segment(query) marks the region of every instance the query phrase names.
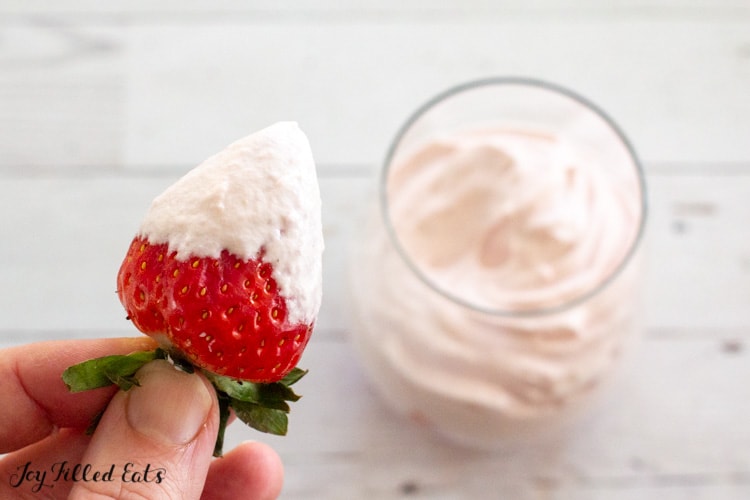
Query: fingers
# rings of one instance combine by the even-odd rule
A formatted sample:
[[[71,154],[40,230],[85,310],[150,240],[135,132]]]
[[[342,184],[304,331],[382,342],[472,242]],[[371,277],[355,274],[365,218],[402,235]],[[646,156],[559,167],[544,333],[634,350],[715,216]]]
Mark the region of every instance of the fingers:
[[[75,483],[72,471],[77,464],[86,464],[81,460],[91,438],[81,431],[66,429],[0,460],[0,476],[8,478],[8,482],[0,482],[0,498],[30,499],[47,498],[66,498]],[[239,498],[250,500],[269,500],[278,498],[283,485],[283,466],[277,453],[268,445],[257,442],[246,442],[212,462],[209,469],[201,500],[235,500]]]
[[[0,401],[14,403],[0,405],[0,453],[7,453],[42,439],[59,427],[85,428],[96,413],[102,409],[115,392],[114,388],[108,388],[75,394],[69,392],[62,381],[61,374],[69,366],[91,358],[113,354],[126,354],[134,351],[154,349],[156,345],[149,337],[131,338],[47,342],[26,345],[0,351]]]
[[[0,482],[0,498],[26,499],[53,498],[66,499],[73,484],[60,475],[64,467],[68,464],[76,464],[80,462],[90,439],[82,430],[68,429],[63,429],[34,444],[23,449],[5,456],[0,461],[0,477],[7,479]]]
[[[137,374],[142,386],[123,393],[108,388],[71,395],[61,380],[62,371],[69,366],[91,358],[155,348],[155,344],[146,337],[130,339],[108,339],[38,343],[0,351],[0,400],[13,403],[0,406],[0,453],[9,453],[0,460],[0,474],[10,480],[0,484],[0,498],[60,498],[89,498],[97,494],[102,498],[137,497],[218,500],[225,498],[273,499],[278,497],[283,484],[283,467],[275,451],[262,443],[246,443],[213,462],[211,457],[218,427],[218,409],[214,390],[202,375],[182,373],[163,360],[150,363]],[[83,430],[109,402],[94,437],[84,435]],[[88,476],[82,477],[83,466],[88,468]]]
[[[283,485],[283,465],[277,453],[270,446],[257,442],[245,442],[219,459],[214,460],[207,477],[203,494],[201,500],[234,500],[238,499],[255,500],[272,500],[278,498]]]
[[[166,361],[158,360],[146,365],[136,374],[141,386],[116,394],[105,412],[82,460],[93,471],[115,470],[112,480],[77,482],[71,491],[70,499],[92,498],[122,498],[199,499],[210,464],[218,428],[218,405],[214,390],[202,375],[183,373]]]

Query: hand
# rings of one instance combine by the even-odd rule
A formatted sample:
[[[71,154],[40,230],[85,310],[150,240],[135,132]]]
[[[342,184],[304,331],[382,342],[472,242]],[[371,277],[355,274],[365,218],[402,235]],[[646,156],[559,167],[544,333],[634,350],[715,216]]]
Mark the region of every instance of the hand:
[[[153,340],[145,338],[46,342],[0,350],[0,454],[7,453],[0,461],[0,498],[104,498],[205,499],[270,499],[279,496],[283,479],[283,468],[279,457],[269,446],[259,443],[245,443],[218,459],[212,459],[218,424],[218,405],[214,389],[202,375],[183,373],[161,359],[144,366],[137,375],[141,385],[123,393],[112,387],[73,394],[67,391],[60,374],[69,366],[91,358],[155,348]],[[107,406],[93,436],[84,433],[92,419]]]

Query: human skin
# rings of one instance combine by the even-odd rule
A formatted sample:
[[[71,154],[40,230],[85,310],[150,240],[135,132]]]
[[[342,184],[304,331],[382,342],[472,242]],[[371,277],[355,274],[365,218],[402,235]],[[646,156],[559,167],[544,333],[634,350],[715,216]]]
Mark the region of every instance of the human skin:
[[[24,345],[0,351],[0,454],[5,454],[0,461],[0,498],[148,498],[217,500],[227,498],[273,499],[278,497],[283,484],[283,466],[277,453],[265,444],[254,442],[243,443],[219,459],[211,458],[218,428],[219,412],[215,392],[203,375],[180,372],[164,361],[152,362],[137,373],[142,385],[124,393],[112,387],[71,394],[60,376],[68,366],[93,358],[156,348],[155,341],[143,338],[54,341]],[[93,436],[85,432],[94,416],[107,406]],[[77,463],[91,468],[86,481],[72,470]],[[99,470],[98,480],[93,476]]]

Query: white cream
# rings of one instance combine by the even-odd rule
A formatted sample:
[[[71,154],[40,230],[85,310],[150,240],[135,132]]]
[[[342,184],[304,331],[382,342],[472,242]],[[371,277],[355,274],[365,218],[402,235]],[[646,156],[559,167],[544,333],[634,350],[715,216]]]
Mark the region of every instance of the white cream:
[[[295,122],[279,122],[233,143],[189,172],[155,199],[142,223],[139,234],[155,244],[168,243],[170,250],[176,251],[178,259],[185,260],[192,256],[218,258],[224,249],[245,260],[255,258],[260,250],[264,250],[263,260],[273,265],[273,276],[287,304],[289,323],[310,323],[316,316],[320,306],[322,289],[322,253],[324,248],[321,218],[321,202],[314,161],[308,140]]]
[[[486,314],[456,304],[425,286],[400,258],[379,220],[373,225],[354,271],[355,319],[354,340],[376,387],[396,409],[463,443],[485,448],[524,430],[550,426],[550,419],[559,420],[598,385],[628,338],[635,272],[633,267],[598,294],[576,306],[554,314],[533,314],[536,310],[560,307],[598,287],[619,266],[637,237],[642,214],[640,185],[628,155],[595,153],[561,136],[501,130],[481,130],[461,133],[423,144],[396,159],[388,178],[390,220],[413,264],[439,288],[480,308],[512,314]]]

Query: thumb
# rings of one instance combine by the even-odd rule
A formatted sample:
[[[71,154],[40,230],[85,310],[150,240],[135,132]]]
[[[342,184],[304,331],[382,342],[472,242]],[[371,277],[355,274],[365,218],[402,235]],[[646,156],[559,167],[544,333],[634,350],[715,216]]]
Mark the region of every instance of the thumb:
[[[199,499],[211,460],[218,427],[218,404],[213,388],[202,375],[182,373],[166,361],[159,360],[146,364],[137,374],[140,385],[115,395],[101,419],[83,459],[77,477],[71,472],[71,477],[76,483],[69,498],[90,498],[94,493],[99,498],[136,498]]]

